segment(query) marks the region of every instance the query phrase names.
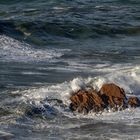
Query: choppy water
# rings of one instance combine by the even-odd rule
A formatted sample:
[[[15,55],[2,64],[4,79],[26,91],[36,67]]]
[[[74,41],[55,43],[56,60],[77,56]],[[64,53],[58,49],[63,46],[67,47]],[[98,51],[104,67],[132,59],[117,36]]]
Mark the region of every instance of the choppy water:
[[[120,112],[105,112],[101,115],[92,113],[88,115],[78,114],[71,113],[68,107],[70,102],[69,98],[72,91],[83,86],[88,85],[92,86],[98,90],[104,82],[113,82],[124,88],[128,96],[132,93],[140,97],[140,0],[58,0],[33,0],[29,2],[26,0],[1,0],[0,3],[0,131],[6,132],[6,134],[0,133],[0,139],[6,139],[3,137],[10,137],[14,140],[45,140],[63,140],[67,139],[71,140],[98,139],[104,140],[113,139],[125,139],[127,140],[140,139],[140,109],[130,109]]]

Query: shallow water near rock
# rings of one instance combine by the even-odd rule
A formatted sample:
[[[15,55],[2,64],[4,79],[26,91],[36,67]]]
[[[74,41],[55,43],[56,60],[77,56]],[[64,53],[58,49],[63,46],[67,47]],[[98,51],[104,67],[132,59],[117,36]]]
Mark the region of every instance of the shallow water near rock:
[[[7,0],[2,0],[0,3],[0,132],[0,139],[25,140],[41,140],[45,139],[50,140],[63,140],[67,139],[72,140],[97,139],[104,140],[113,139],[136,140],[140,139],[140,108],[130,108],[123,111],[114,112],[110,110],[110,112],[104,112],[101,114],[96,114],[92,112],[87,115],[75,113],[72,113],[69,108],[71,93],[76,90],[88,86],[92,87],[98,90],[105,83],[114,83],[123,88],[128,96],[135,95],[140,98],[140,16],[140,2],[135,0],[121,1],[123,0],[84,0],[66,1],[50,0],[46,1],[42,0],[37,0],[28,2],[27,0],[19,1],[15,0],[11,1]]]

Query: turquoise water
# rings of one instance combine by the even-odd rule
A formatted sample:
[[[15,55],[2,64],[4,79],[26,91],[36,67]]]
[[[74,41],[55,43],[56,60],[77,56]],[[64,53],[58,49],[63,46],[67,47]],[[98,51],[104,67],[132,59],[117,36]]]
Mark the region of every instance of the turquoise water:
[[[139,97],[140,95],[140,17],[140,2],[137,0],[61,0],[32,0],[29,2],[26,0],[18,1],[20,0],[1,0],[0,3],[0,131],[6,132],[12,134],[11,139],[18,140],[25,140],[23,139],[33,140],[54,139],[59,140],[68,139],[72,140],[81,139],[140,139],[139,133],[140,109],[127,110],[122,112],[113,113],[113,112],[96,115],[92,113],[86,116],[71,113],[69,109],[70,97],[72,91],[76,88],[80,88],[83,84],[92,86],[98,89],[104,82],[113,82],[124,88],[129,97],[131,92]],[[3,136],[0,132],[0,138]]]

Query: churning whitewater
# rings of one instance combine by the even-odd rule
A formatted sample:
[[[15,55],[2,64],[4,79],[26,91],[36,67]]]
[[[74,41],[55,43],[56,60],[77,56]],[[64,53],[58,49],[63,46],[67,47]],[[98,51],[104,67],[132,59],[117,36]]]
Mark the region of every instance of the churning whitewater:
[[[99,91],[103,84],[108,83],[113,83],[124,89],[127,97],[135,96],[140,98],[140,13],[140,2],[137,0],[72,0],[68,1],[60,0],[38,0],[30,1],[24,0],[20,1],[16,0],[1,0],[0,3],[0,140],[10,139],[13,140],[67,140],[98,140],[115,140],[140,140],[140,108],[128,108],[124,110],[114,112],[110,109],[99,113],[90,112],[87,114],[70,111],[71,97],[76,91],[89,87]]]

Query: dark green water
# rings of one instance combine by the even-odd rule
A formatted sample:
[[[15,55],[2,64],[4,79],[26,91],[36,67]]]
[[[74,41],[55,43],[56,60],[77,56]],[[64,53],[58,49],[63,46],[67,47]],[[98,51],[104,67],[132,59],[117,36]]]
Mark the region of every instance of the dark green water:
[[[68,140],[101,139],[105,140],[112,139],[124,139],[129,140],[140,139],[139,130],[140,132],[140,109],[128,110],[123,112],[111,113],[106,113],[101,115],[89,114],[88,116],[72,114],[69,109],[69,98],[72,90],[81,87],[85,84],[98,88],[105,82],[113,82],[119,85],[125,89],[126,93],[133,93],[139,97],[140,95],[140,17],[140,0],[46,0],[0,0],[0,131],[11,133],[10,137],[14,140]],[[4,136],[0,133],[0,139],[5,140]]]

